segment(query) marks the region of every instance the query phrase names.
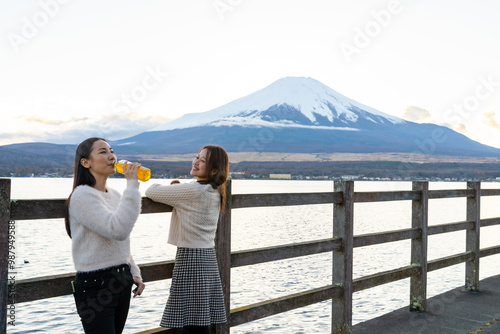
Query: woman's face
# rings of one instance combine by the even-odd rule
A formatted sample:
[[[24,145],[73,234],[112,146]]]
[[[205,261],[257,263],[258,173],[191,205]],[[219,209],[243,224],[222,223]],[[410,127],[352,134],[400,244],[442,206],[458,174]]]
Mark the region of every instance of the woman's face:
[[[194,159],[192,163],[192,168],[190,172],[190,176],[191,175],[199,180],[205,180],[208,178],[207,163],[207,151],[208,150],[204,149],[203,150],[199,152],[197,156]]]
[[[84,167],[89,169],[90,172],[96,177],[100,175],[108,176],[114,174],[116,171],[114,165],[115,160],[116,162],[116,156],[113,151],[113,150],[107,142],[101,140],[97,140],[93,145],[90,155],[88,159],[82,159],[81,162]]]

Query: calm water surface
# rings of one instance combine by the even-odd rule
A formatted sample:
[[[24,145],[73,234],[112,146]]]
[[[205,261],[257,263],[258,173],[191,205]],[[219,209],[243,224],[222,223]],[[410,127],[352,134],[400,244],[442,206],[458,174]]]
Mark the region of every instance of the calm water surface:
[[[232,213],[232,251],[327,238],[332,236],[333,205],[311,205],[305,206],[236,209]],[[231,307],[234,308],[331,284],[332,270],[330,253],[232,269],[231,276]],[[63,219],[16,222],[16,280],[74,272],[71,256],[71,243],[65,232]],[[16,305],[16,326],[7,326],[8,333],[82,333],[72,296],[65,296]],[[331,315],[331,303],[327,301],[232,328],[230,333],[330,333]],[[132,253],[137,263],[171,260],[175,255],[175,247],[166,243],[169,227],[170,213],[141,215],[131,235]],[[411,202],[383,202],[379,203],[355,203],[354,235],[411,227]],[[409,304],[409,278],[393,283],[355,293],[353,303],[353,324],[376,317]],[[408,265],[410,261],[410,240],[354,249],[354,278],[360,277]],[[157,327],[168,295],[170,280],[149,282],[143,296],[133,299],[125,332],[132,333]],[[234,180],[232,193],[276,193],[333,191],[333,181],[296,181]],[[73,179],[13,178],[12,183],[12,199],[66,198],[71,189]],[[429,224],[432,225],[465,220],[465,198],[431,200],[429,204]],[[428,293],[429,297],[464,284],[464,264],[428,273]],[[460,253],[465,250],[465,231],[429,237],[429,260]],[[378,191],[411,190],[411,182],[355,182],[355,191]],[[499,197],[484,198],[481,207],[481,219],[500,216]],[[482,228],[481,248],[500,244],[500,226]],[[500,273],[498,265],[499,255],[481,259],[480,279]],[[465,189],[466,183],[430,183],[430,189]],[[122,191],[125,186],[125,179],[109,179],[109,186]],[[169,184],[171,180],[151,180],[141,184],[142,194],[151,183]],[[500,188],[498,183],[483,183],[482,188]]]

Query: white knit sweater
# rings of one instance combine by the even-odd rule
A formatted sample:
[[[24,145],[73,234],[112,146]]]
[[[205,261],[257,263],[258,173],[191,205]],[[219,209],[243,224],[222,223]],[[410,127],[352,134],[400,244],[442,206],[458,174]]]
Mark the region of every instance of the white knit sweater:
[[[141,277],[140,270],[134,261],[130,253],[130,241],[129,236],[140,213],[141,207],[141,195],[139,191],[139,182],[135,180],[127,180],[127,187],[122,196],[118,191],[108,188],[106,193],[86,185],[79,185],[72,193],[69,206],[70,225],[72,238],[72,252],[74,264],[77,271],[87,272],[123,264],[130,264],[132,276]]]
[[[163,186],[155,183],[146,190],[146,196],[155,201],[170,205],[174,208],[172,212],[170,226],[168,242],[179,247],[192,248],[210,248],[215,246],[215,236],[219,215],[220,195],[218,189],[213,189],[211,185],[205,185],[194,181],[189,183],[185,183]]]

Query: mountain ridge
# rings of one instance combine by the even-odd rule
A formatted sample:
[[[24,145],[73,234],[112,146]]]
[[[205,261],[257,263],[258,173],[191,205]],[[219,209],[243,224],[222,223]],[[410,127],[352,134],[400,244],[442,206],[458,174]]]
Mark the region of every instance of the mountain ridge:
[[[218,144],[233,152],[286,152],[291,153],[310,152],[323,153],[346,152],[354,153],[397,152],[416,153],[432,155],[500,157],[500,150],[474,141],[446,127],[428,123],[419,124],[399,118],[366,106],[342,95],[313,78],[287,77],[278,80],[255,92],[214,109],[201,113],[186,114],[180,118],[138,135],[114,142],[122,150],[129,152],[140,150],[148,153],[167,154],[177,154],[188,151],[193,151],[207,143]]]
[[[163,131],[198,126],[205,126],[210,125],[214,126],[238,124],[246,120],[246,126],[257,126],[282,127],[302,125],[317,126],[338,126],[345,127],[356,122],[359,118],[358,112],[365,111],[380,122],[384,120],[394,123],[402,123],[407,121],[373,109],[342,95],[313,78],[287,77],[278,80],[255,92],[214,109],[201,113],[195,113],[187,114],[173,121],[161,125],[149,131]],[[339,124],[334,124],[335,119],[341,120]]]

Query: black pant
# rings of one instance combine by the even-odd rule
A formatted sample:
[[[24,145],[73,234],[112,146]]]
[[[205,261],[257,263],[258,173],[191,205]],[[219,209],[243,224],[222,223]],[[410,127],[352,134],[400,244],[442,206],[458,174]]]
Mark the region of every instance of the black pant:
[[[183,328],[183,334],[209,334],[209,326],[186,326],[184,327]]]
[[[78,314],[79,314],[85,333],[90,334],[117,334],[122,333],[128,313],[130,302],[133,279],[128,265],[122,265],[111,268],[87,273],[77,272],[74,285],[75,289],[74,296]]]

